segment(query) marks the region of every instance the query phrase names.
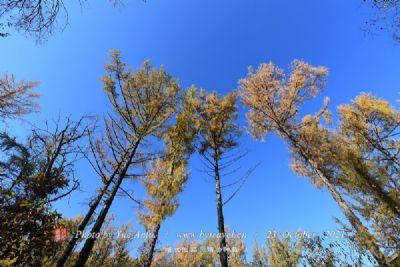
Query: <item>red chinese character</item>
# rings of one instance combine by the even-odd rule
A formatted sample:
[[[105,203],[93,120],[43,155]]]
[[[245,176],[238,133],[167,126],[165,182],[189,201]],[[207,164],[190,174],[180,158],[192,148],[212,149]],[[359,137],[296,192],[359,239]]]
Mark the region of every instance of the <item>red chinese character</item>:
[[[62,227],[59,227],[54,229],[54,240],[58,242],[59,241],[64,241],[68,239],[68,232],[66,228]]]

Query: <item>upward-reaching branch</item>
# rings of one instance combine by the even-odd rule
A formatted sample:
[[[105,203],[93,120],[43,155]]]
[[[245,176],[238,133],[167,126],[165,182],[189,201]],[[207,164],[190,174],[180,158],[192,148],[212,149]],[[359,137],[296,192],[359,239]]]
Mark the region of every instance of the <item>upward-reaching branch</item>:
[[[225,226],[223,212],[223,205],[229,201],[235,196],[242,186],[246,179],[242,179],[240,184],[236,191],[224,202],[223,199],[221,180],[224,174],[223,171],[237,163],[243,154],[234,154],[234,148],[238,148],[238,142],[241,132],[237,123],[237,108],[236,104],[237,96],[236,92],[231,93],[221,98],[217,93],[206,94],[204,91],[200,91],[199,97],[199,101],[196,106],[196,112],[199,122],[199,134],[198,147],[200,154],[205,160],[206,167],[213,176],[215,181],[216,191],[216,200],[218,224],[218,229],[220,237],[219,244],[219,256],[221,266],[227,267],[229,262],[228,255],[227,240],[225,236]]]
[[[99,155],[94,158],[103,162],[94,166],[111,166],[117,166],[110,177],[102,178],[105,183],[104,188],[108,188],[112,182],[113,185],[106,197],[104,205],[96,219],[91,231],[94,237],[87,239],[74,266],[84,266],[96,240],[95,236],[100,230],[117,193],[120,189],[123,180],[132,174],[128,171],[142,163],[137,157],[138,150],[145,140],[154,136],[158,136],[165,131],[170,118],[175,111],[177,98],[180,88],[176,80],[166,73],[163,66],[159,71],[152,67],[149,62],[145,61],[141,69],[136,72],[127,70],[118,51],[113,51],[111,55],[112,62],[106,65],[107,75],[102,78],[104,89],[108,96],[113,110],[106,124],[106,149],[101,149]],[[93,214],[94,210],[99,204],[102,196],[96,199],[95,205],[90,209],[89,213]],[[115,161],[121,158],[122,158],[120,167]],[[107,189],[101,191],[103,195]]]

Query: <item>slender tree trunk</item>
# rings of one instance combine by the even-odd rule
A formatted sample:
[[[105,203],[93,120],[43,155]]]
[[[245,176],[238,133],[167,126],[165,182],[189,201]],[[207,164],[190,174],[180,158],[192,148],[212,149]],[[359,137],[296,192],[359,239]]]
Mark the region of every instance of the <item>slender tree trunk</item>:
[[[218,161],[217,156],[214,160],[214,171],[215,173],[216,191],[217,213],[218,217],[218,229],[220,236],[221,234],[220,241],[220,250],[219,254],[221,265],[223,267],[228,267],[228,257],[226,247],[227,247],[226,243],[225,230],[224,223],[223,210],[222,197],[220,181],[219,165]]]
[[[111,178],[104,186],[101,191],[97,196],[95,200],[90,206],[90,208],[83,220],[79,225],[77,230],[73,235],[67,246],[64,250],[62,255],[61,256],[58,260],[56,266],[59,267],[63,267],[66,262],[68,258],[72,252],[79,238],[78,233],[82,232],[86,227],[90,219],[94,213],[101,200],[102,199],[104,194],[109,186],[111,182]]]
[[[161,225],[160,223],[157,223],[153,231],[153,235],[151,241],[150,240],[150,245],[148,255],[146,262],[145,267],[150,267],[152,263],[153,258],[156,244],[158,239],[158,236]]]
[[[122,182],[125,177],[134,156],[138,146],[140,142],[140,140],[135,143],[135,145],[131,153],[123,168],[119,174],[117,179],[108,197],[105,202],[103,207],[91,231],[90,238],[87,239],[80,253],[79,254],[78,259],[74,266],[77,267],[83,267],[85,264],[90,254],[96,240],[96,234],[99,233],[103,224],[107,214],[119,189]]]
[[[347,203],[333,185],[329,181],[325,176],[321,174],[320,176],[326,187],[331,194],[335,201],[336,201],[350,223],[365,243],[371,253],[380,266],[387,267],[392,266],[387,263],[385,255],[380,251],[379,247],[376,242],[374,237],[370,234],[368,230],[362,223],[358,217],[356,216]]]
[[[283,127],[279,127],[282,132],[289,140],[289,141],[295,149],[310,165],[320,178],[329,192],[337,203],[349,222],[355,230],[358,236],[361,237],[367,248],[378,263],[380,267],[392,267],[387,261],[386,256],[381,252],[374,236],[370,234],[369,230],[363,225],[361,221],[353,211],[348,204],[342,197],[335,187],[330,181],[318,165],[311,158],[307,156],[306,150],[299,144],[293,136],[286,131]]]
[[[76,244],[79,239],[79,237],[78,233],[83,232],[86,227],[94,213],[101,201],[105,193],[112,182],[121,164],[121,162],[115,169],[99,193],[94,201],[90,204],[90,208],[89,210],[82,221],[79,225],[77,230],[73,235],[67,246],[60,257],[57,261],[56,266],[59,267],[63,267],[71,254]],[[122,163],[122,158],[121,161]]]

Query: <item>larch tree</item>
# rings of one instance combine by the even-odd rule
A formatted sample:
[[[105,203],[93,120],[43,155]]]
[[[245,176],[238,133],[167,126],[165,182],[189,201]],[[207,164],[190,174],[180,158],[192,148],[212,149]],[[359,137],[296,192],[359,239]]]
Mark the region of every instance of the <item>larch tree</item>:
[[[144,266],[151,267],[152,263],[161,225],[166,218],[174,213],[178,206],[177,196],[182,191],[188,177],[187,166],[189,158],[193,151],[193,143],[198,128],[194,113],[194,102],[198,100],[195,97],[195,90],[193,87],[182,96],[181,110],[176,116],[174,125],[171,125],[163,135],[163,139],[165,150],[162,157],[150,162],[149,170],[142,181],[147,193],[147,197],[143,204],[146,209],[139,209],[139,220],[144,226],[147,232],[151,232],[150,238],[146,241],[144,251]]]
[[[319,161],[321,166],[325,166],[325,172],[330,173],[331,181],[349,201],[348,202],[353,211],[364,221],[372,237],[388,259],[399,250],[399,194],[398,160],[399,143],[398,138],[399,112],[392,107],[388,102],[366,94],[361,94],[349,105],[339,106],[339,128],[328,129],[323,123],[306,116],[303,121],[308,123],[298,132],[303,144],[313,155],[314,161]],[[299,173],[317,180],[312,170],[303,159],[297,158],[293,168]],[[355,229],[350,229],[341,223],[349,234],[354,232],[352,239],[356,239],[361,247],[365,247],[365,236],[358,234]]]
[[[6,119],[11,119],[36,111],[39,105],[35,100],[40,96],[38,94],[33,92],[33,88],[37,87],[38,82],[16,82],[14,76],[3,75],[5,76],[0,77],[0,121],[4,121]]]
[[[180,88],[177,81],[162,68],[158,70],[154,68],[146,60],[140,70],[135,72],[127,69],[121,59],[120,52],[112,52],[112,63],[105,65],[109,75],[102,78],[105,90],[113,108],[113,112],[107,120],[106,126],[107,144],[108,150],[95,150],[97,154],[95,162],[96,169],[104,184],[102,189],[88,213],[92,213],[99,204],[103,195],[106,195],[103,206],[94,222],[91,232],[92,237],[86,240],[77,260],[75,266],[84,266],[90,254],[96,239],[95,234],[99,232],[109,210],[117,194],[121,189],[121,184],[125,178],[132,178],[132,171],[142,159],[142,153],[137,153],[140,146],[151,138],[156,137],[163,133],[176,109],[177,98]],[[112,183],[114,185],[108,189]]]
[[[250,109],[247,116],[251,132],[255,138],[261,139],[271,131],[276,133],[289,145],[293,161],[293,167],[295,171],[310,179],[318,187],[326,188],[339,206],[356,233],[363,246],[367,247],[380,266],[390,266],[386,257],[379,247],[375,238],[357,215],[351,204],[344,197],[337,185],[337,153],[332,151],[341,151],[342,145],[331,138],[328,130],[318,126],[320,121],[323,117],[329,122],[329,112],[327,108],[328,100],[318,113],[300,118],[300,107],[304,102],[317,96],[323,89],[326,83],[327,69],[323,67],[313,67],[301,61],[294,61],[291,66],[290,78],[286,78],[284,71],[272,64],[263,64],[255,71],[250,69],[248,76],[240,81],[240,89],[243,103]]]
[[[218,230],[220,237],[219,255],[221,266],[228,267],[228,260],[227,243],[225,235],[225,225],[223,211],[223,205],[227,203],[237,192],[243,184],[246,177],[243,177],[236,182],[231,184],[239,184],[238,189],[229,197],[224,200],[222,194],[222,188],[227,187],[221,181],[223,175],[227,174],[226,170],[239,160],[244,155],[237,153],[233,153],[234,149],[238,147],[238,142],[241,132],[237,123],[237,94],[234,92],[222,97],[215,93],[206,94],[202,89],[199,94],[199,103],[196,108],[196,110],[200,126],[199,131],[199,143],[198,148],[200,154],[204,160],[206,171],[215,179],[215,186],[218,226]]]
[[[339,127],[334,134],[343,144],[343,152],[339,158],[339,164],[341,168],[340,185],[355,202],[354,207],[366,221],[371,222],[371,227],[380,246],[388,255],[397,253],[400,248],[400,181],[399,174],[400,162],[399,158],[400,148],[399,136],[400,112],[384,100],[375,97],[369,94],[361,94],[349,105],[343,105],[338,108],[339,114]]]

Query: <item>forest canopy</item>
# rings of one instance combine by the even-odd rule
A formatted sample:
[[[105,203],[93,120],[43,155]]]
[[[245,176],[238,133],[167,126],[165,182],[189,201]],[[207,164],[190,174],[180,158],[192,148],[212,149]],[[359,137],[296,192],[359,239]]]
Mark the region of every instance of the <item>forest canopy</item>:
[[[198,266],[361,267],[365,266],[400,267],[400,111],[397,100],[399,59],[398,46],[398,1],[358,1],[353,2],[317,1],[240,1],[236,2],[184,1],[134,3],[117,1],[101,4],[88,1],[36,0],[31,1],[0,0],[0,191],[0,266],[98,266],[113,267]],[[356,41],[364,31],[371,32],[387,30],[392,38]],[[70,26],[70,32],[64,32],[75,6],[83,9],[81,16],[72,16],[80,27]],[[368,13],[355,16],[355,5],[369,6]],[[359,21],[367,21],[365,29]]]

